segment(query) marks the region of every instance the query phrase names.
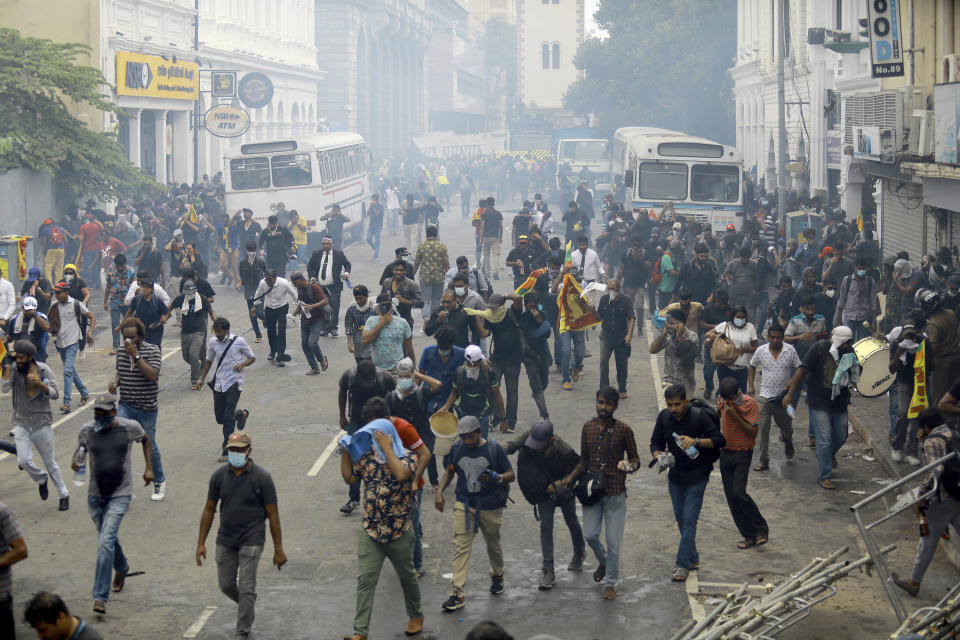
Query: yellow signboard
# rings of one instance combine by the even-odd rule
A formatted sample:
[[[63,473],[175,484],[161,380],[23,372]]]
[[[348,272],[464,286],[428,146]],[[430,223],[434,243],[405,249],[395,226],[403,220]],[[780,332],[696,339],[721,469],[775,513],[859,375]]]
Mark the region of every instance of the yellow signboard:
[[[116,79],[117,95],[186,100],[196,100],[199,96],[199,65],[195,62],[166,60],[163,57],[118,51],[116,55]]]

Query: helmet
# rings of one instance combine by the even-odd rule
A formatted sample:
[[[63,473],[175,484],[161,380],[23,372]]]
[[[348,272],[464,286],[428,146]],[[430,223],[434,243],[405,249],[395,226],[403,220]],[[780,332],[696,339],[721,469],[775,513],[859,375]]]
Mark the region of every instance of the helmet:
[[[941,294],[933,290],[922,288],[917,291],[915,295],[915,301],[925,313],[931,313],[940,306],[942,299]]]

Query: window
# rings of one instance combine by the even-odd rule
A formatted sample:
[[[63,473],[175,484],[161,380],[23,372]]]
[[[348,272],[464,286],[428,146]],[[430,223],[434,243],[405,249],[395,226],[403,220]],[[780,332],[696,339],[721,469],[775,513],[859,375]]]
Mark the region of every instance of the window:
[[[602,140],[573,140],[565,141],[561,140],[559,144],[558,155],[559,162],[602,162],[608,159],[607,146],[607,142]]]
[[[640,167],[639,192],[640,197],[661,200],[684,200],[687,195],[687,165],[680,163],[643,162]]]
[[[550,48],[548,44],[543,44],[541,47],[541,63],[543,69],[550,69]]]
[[[560,69],[560,48],[559,44],[553,44],[552,49],[552,69]]]
[[[658,154],[663,156],[684,157],[711,158],[723,158],[723,147],[720,145],[686,142],[675,142],[673,143],[662,143],[658,145]]]
[[[301,186],[312,184],[312,173],[310,163],[310,158],[308,154],[293,154],[289,155],[275,156],[271,160],[271,165],[273,177],[273,183],[275,187]]]
[[[269,159],[265,157],[258,157],[254,158],[246,158],[232,159],[230,163],[232,189],[236,191],[268,188],[270,184],[270,178]]]
[[[739,179],[739,170],[736,166],[724,165],[709,165],[699,164],[693,166],[691,170],[691,199],[695,201],[714,202],[726,202],[730,203],[738,201],[740,192]]]

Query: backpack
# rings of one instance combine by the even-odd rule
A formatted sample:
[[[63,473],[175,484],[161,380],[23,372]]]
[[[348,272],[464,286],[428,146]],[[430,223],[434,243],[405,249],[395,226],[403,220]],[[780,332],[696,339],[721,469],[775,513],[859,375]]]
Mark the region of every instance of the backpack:
[[[58,245],[62,244],[64,238],[62,229],[57,225],[53,224],[48,227],[48,237],[50,245]]]
[[[509,483],[494,483],[495,491],[487,496],[495,496],[496,500],[497,508],[505,507],[509,496]],[[444,466],[456,466],[456,463],[462,458],[465,447],[460,439],[452,447],[447,455],[444,459]],[[484,453],[487,460],[492,460],[493,456],[491,453],[491,441],[487,440]],[[478,509],[478,504],[472,500],[470,506]]]
[[[718,428],[720,424],[720,419],[719,415],[715,409],[700,398],[695,398],[689,402],[688,407],[691,412],[691,421],[702,431],[704,420],[710,419]],[[720,453],[719,448],[714,447],[710,448],[699,448],[700,453],[699,457],[704,459],[704,462],[713,463],[719,459]]]
[[[960,458],[960,434],[951,429],[949,439],[941,434],[933,434],[927,437],[936,437],[943,441],[947,449],[948,453],[953,452],[958,454],[955,456],[943,465],[944,469],[939,479],[940,486],[953,498],[960,500]]]
[[[650,283],[655,286],[659,285],[662,279],[661,264],[664,253],[657,260],[654,266],[653,274],[650,279]]]

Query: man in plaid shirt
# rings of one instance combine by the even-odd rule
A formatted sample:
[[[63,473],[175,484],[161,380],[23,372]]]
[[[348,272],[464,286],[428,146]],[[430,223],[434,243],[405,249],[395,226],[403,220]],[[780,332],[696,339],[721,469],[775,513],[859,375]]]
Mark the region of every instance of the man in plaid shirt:
[[[624,423],[612,417],[619,404],[619,392],[611,386],[599,388],[596,394],[596,417],[586,422],[582,427],[581,442],[581,457],[578,464],[562,482],[568,485],[584,472],[602,471],[604,479],[604,494],[599,501],[589,506],[583,504],[583,528],[586,541],[596,555],[599,565],[593,575],[594,580],[604,584],[603,599],[616,599],[615,588],[618,576],[620,547],[625,525],[626,509],[626,474],[636,470],[640,462],[632,429]],[[600,540],[601,527],[606,521],[606,550]]]

